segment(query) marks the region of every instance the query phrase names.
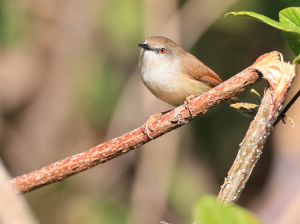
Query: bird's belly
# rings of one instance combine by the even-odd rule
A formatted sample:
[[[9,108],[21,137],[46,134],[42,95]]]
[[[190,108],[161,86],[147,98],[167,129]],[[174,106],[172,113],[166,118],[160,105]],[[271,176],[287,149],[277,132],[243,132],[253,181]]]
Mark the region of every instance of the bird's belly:
[[[186,84],[181,86],[176,86],[173,88],[166,88],[167,91],[161,91],[159,92],[157,97],[171,105],[176,106],[183,104],[187,97],[192,95],[199,96],[204,93],[211,89],[211,88],[204,84],[197,81],[198,82],[197,84],[193,83]]]
[[[193,95],[198,96],[211,89],[211,87],[206,84],[199,81],[195,80],[185,77],[177,77],[173,75],[166,78],[162,77],[158,77],[155,79],[152,75],[152,80],[151,78],[147,80],[143,80],[145,84],[152,93],[158,98],[169,104],[174,106],[178,106],[184,103],[184,102],[188,96]]]

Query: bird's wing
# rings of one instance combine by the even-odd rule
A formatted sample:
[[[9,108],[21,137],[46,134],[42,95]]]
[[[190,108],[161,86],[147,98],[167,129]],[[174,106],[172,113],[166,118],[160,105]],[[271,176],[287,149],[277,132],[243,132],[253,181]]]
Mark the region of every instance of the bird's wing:
[[[184,68],[186,74],[192,79],[197,80],[206,84],[213,88],[221,83],[222,83],[222,81],[220,77],[208,67],[198,59],[194,56],[188,53],[187,57],[182,61],[182,65]]]

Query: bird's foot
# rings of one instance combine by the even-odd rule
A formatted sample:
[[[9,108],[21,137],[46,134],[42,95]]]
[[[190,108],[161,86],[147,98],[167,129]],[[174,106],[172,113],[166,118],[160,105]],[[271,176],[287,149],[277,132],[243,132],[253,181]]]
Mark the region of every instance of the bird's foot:
[[[193,114],[190,107],[191,100],[195,99],[197,96],[193,95],[189,95],[191,96],[188,96],[184,102],[184,105],[186,109],[188,109],[190,114],[193,119],[196,115]]]
[[[153,139],[150,135],[151,132],[153,132],[153,127],[152,129],[151,123],[153,123],[156,119],[157,118],[163,115],[161,114],[163,113],[160,113],[156,114],[150,115],[146,122],[143,124],[142,129],[144,134],[147,135],[148,138],[152,140]]]
[[[170,110],[156,114],[150,115],[146,122],[143,124],[142,129],[144,134],[147,135],[148,138],[152,140],[153,139],[150,135],[150,133],[154,131],[151,125],[157,118],[169,112]]]

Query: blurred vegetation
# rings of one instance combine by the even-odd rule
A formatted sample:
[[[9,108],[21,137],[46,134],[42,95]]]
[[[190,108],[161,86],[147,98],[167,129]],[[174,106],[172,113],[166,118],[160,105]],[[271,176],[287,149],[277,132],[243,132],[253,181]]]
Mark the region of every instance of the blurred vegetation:
[[[11,123],[2,128],[1,147],[0,153],[13,175],[18,175],[36,169],[67,156],[80,152],[104,141],[116,106],[131,75],[138,64],[139,52],[137,45],[144,41],[144,17],[147,10],[142,0],[126,1],[118,0],[78,3],[55,1],[49,3],[0,0],[0,61],[17,51],[32,57],[38,69],[39,78],[32,80],[37,86],[26,101],[26,107],[10,109],[11,115],[18,109],[18,114],[13,122],[13,131],[9,132]],[[181,142],[180,156],[172,173],[171,182],[167,197],[165,217],[177,223],[191,223],[193,206],[203,194],[216,193],[230,167],[251,120],[240,115],[223,103],[192,122],[189,133]],[[131,193],[139,160],[138,151],[136,157],[124,156],[128,160],[126,168],[119,164],[119,158],[57,184],[51,185],[25,195],[41,223],[50,224],[102,223],[117,224],[127,223],[131,208]],[[294,57],[284,38],[279,31],[264,24],[249,20],[224,17],[225,12],[236,11],[254,11],[278,21],[278,11],[291,6],[300,6],[299,0],[246,0],[238,1],[225,11],[207,30],[188,51],[196,56],[225,80],[249,66],[262,54],[275,50],[281,52],[287,61],[291,61]],[[260,193],[267,179],[272,162],[272,143],[270,142],[252,175],[240,201],[245,206]],[[207,166],[216,183],[209,193],[197,176],[202,167],[191,166],[190,157]],[[250,95],[249,89],[239,95],[242,100],[257,103]],[[266,83],[262,82],[253,87],[262,94]],[[71,111],[68,115],[53,115],[61,113],[60,108],[66,108]],[[183,7],[189,0],[180,0],[177,7]],[[23,138],[25,143],[18,147],[13,144]],[[140,95],[137,89],[133,88],[133,94]],[[42,123],[40,129],[35,126],[38,122]],[[141,107],[136,109],[136,113],[140,113]],[[0,108],[5,109],[1,101]],[[36,146],[36,151],[29,151]],[[47,138],[50,132],[54,134]],[[122,171],[122,175],[115,174]],[[23,145],[28,144],[28,149]],[[81,20],[86,17],[86,21]]]
[[[7,48],[7,47],[11,47],[23,41],[24,37],[25,37],[26,29],[29,25],[27,23],[28,17],[25,10],[21,7],[16,4],[16,1],[1,0],[0,3],[0,40],[1,46]]]
[[[221,223],[226,224],[226,223],[235,224],[258,224],[260,223],[256,216],[250,212],[237,205],[233,207],[229,206],[230,207],[222,207],[221,209],[219,204],[216,200],[215,196],[208,195],[201,198],[196,205],[193,212],[193,220],[196,222],[202,223],[217,224]]]

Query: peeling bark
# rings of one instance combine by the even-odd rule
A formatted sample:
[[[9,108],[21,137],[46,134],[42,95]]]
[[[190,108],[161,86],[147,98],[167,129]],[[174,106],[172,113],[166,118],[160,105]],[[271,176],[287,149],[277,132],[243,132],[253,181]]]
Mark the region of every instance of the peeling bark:
[[[227,205],[235,203],[238,199],[247,182],[254,167],[262,153],[264,145],[274,126],[279,114],[282,109],[284,100],[285,100],[289,89],[295,76],[295,65],[291,65],[287,63],[282,62],[282,56],[277,54],[277,55],[272,52],[269,56],[264,57],[253,65],[253,67],[262,73],[264,79],[266,79],[269,84],[268,88],[266,89],[257,114],[250,126],[242,142],[237,156],[218,195],[218,199],[222,204]]]

